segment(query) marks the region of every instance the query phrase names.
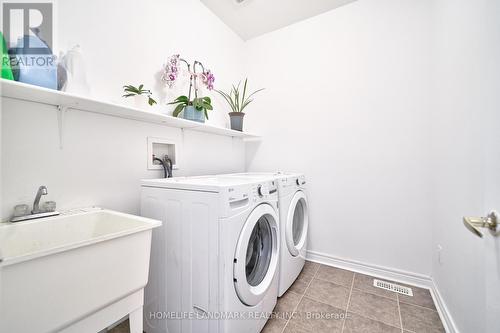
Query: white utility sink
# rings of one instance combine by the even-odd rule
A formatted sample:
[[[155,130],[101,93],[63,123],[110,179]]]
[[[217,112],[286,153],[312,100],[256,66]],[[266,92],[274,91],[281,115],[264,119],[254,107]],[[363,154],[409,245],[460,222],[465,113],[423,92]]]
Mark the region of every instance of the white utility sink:
[[[152,229],[161,225],[159,221],[111,211],[110,210],[93,210],[22,222],[0,224],[0,332],[32,333],[57,332],[80,332],[91,333],[100,331],[130,313],[131,333],[142,332],[142,318],[143,290],[148,280],[149,261]]]

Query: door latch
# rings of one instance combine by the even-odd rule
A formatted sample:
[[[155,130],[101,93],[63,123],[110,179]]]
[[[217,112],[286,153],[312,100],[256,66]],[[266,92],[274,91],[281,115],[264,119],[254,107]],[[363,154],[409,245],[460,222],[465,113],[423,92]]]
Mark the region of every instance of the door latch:
[[[486,228],[490,230],[496,234],[499,220],[498,214],[494,211],[493,211],[485,217],[463,217],[463,222],[466,228],[473,233],[479,237],[483,238],[483,233],[478,228]]]

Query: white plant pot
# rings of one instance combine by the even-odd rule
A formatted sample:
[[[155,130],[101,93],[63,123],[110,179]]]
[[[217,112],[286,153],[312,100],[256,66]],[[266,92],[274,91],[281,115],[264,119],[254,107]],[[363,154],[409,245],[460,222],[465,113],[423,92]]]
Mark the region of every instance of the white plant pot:
[[[148,97],[145,95],[134,95],[136,96],[128,97],[133,100],[132,101],[134,106],[135,107],[139,109],[145,109],[148,107],[149,107],[148,101]]]

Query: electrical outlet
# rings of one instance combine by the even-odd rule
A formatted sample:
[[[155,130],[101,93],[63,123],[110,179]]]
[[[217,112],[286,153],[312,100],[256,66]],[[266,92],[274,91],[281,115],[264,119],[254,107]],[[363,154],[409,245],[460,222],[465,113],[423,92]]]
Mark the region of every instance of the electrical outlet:
[[[444,264],[443,263],[443,261],[442,254],[443,248],[439,243],[436,248],[437,254],[437,260],[440,265]]]

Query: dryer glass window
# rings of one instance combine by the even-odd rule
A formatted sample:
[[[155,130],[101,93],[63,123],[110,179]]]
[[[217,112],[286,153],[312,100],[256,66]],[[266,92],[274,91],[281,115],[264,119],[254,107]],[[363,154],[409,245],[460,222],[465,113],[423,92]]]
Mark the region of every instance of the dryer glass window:
[[[297,246],[302,238],[302,234],[304,229],[304,222],[306,209],[305,206],[305,201],[301,198],[297,203],[295,207],[293,218],[292,227],[292,232],[294,245]]]
[[[266,216],[262,216],[255,225],[251,234],[246,253],[246,278],[248,283],[252,286],[257,286],[262,282],[266,275],[271,261],[272,251],[272,231]]]

